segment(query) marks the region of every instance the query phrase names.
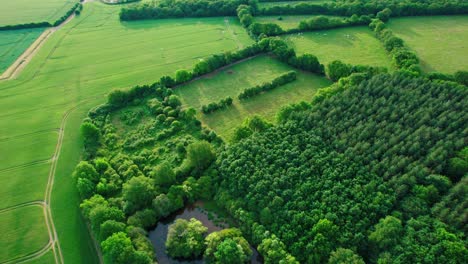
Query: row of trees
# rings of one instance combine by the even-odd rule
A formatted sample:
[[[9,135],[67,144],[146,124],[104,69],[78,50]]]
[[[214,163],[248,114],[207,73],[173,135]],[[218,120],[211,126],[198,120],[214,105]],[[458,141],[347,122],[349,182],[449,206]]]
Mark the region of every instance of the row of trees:
[[[0,26],[0,31],[8,30],[12,30],[30,28],[37,28],[57,26],[61,24],[76,11],[78,10],[80,13],[82,9],[82,4],[80,3],[76,3],[71,9],[67,11],[67,13],[58,19],[53,23],[45,22],[37,22],[21,24],[12,25]]]
[[[433,15],[468,14],[468,4],[462,0],[446,0],[442,1],[436,0],[425,0],[421,1],[413,0],[372,0],[368,1],[360,0],[354,1],[339,0],[318,5],[312,1],[308,3],[301,3],[293,5],[281,5],[266,7],[259,9],[256,15],[301,15],[305,14],[310,15],[312,14],[327,15],[350,16],[355,15],[365,15],[376,14],[383,9],[388,8],[392,10],[394,16],[410,16]]]
[[[344,78],[357,73],[365,75],[362,77],[368,77],[387,72],[387,68],[383,67],[377,67],[361,65],[353,65],[344,63],[336,59],[327,65],[326,73],[329,79],[335,82],[342,78]],[[363,75],[355,75],[354,78],[358,77]]]
[[[234,100],[230,97],[226,97],[228,98],[222,99],[218,102],[214,102],[207,104],[209,105],[203,105],[201,109],[201,110],[204,114],[208,114],[221,109],[224,109],[232,105],[233,101]]]
[[[164,18],[191,17],[202,17],[225,16],[232,16],[236,14],[236,8],[241,4],[246,4],[248,0],[218,0],[214,1],[204,0],[165,0],[161,1],[144,2],[139,4],[126,7],[123,7],[120,12],[120,19],[123,20],[159,19]]]
[[[400,38],[394,35],[392,31],[386,27],[385,23],[378,19],[374,19],[369,25],[369,26],[375,33],[377,37],[383,44],[385,49],[391,54],[393,62],[398,69],[404,70],[412,73],[413,74],[418,75],[422,72],[419,66],[419,59],[415,53],[405,46],[404,41]],[[387,9],[383,10],[390,14],[391,10]]]
[[[420,78],[409,78],[402,74],[375,76],[316,102],[313,106],[297,106],[283,114],[277,127],[258,122],[251,124],[250,135],[229,146],[217,158],[219,188],[216,197],[241,224],[241,231],[255,243],[266,245],[267,241],[256,236],[267,231],[276,236],[290,253],[302,263],[324,263],[345,257],[350,264],[352,259],[374,263],[463,263],[468,253],[464,245],[463,220],[450,210],[463,214],[463,184],[455,184],[466,177],[467,169],[460,153],[454,161],[450,159],[466,146],[467,138],[465,125],[468,121],[465,112],[468,94],[466,88],[453,83],[436,83]],[[452,225],[447,225],[436,219],[435,216]]]
[[[283,74],[277,77],[270,82],[266,82],[260,85],[259,85],[249,88],[244,89],[238,96],[239,101],[240,100],[244,100],[268,91],[294,81],[297,79],[297,73],[294,71],[290,71],[288,72]]]

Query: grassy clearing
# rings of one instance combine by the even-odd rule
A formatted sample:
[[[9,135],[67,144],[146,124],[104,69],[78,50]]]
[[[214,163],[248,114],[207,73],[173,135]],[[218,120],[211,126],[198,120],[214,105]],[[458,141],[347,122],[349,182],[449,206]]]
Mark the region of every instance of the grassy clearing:
[[[183,68],[190,69],[201,58],[224,51],[233,50],[252,43],[245,31],[234,18],[180,19],[172,19],[121,23],[118,18],[118,13],[121,7],[107,5],[97,2],[85,3],[83,13],[50,37],[17,79],[0,82],[0,140],[10,139],[0,142],[0,153],[8,153],[8,157],[2,157],[1,167],[6,168],[15,165],[27,164],[41,158],[50,158],[57,143],[57,132],[21,136],[39,131],[56,131],[60,126],[64,113],[71,112],[66,122],[65,136],[58,164],[52,196],[52,212],[66,263],[96,263],[97,259],[86,228],[79,211],[77,193],[71,175],[81,152],[79,125],[89,109],[105,101],[105,95],[111,90],[117,88],[128,88],[137,84],[147,84],[155,81],[165,74],[173,74],[177,70]],[[14,173],[18,176],[13,183],[0,185],[1,197],[9,197],[9,201],[4,203],[9,205],[38,197],[40,193],[44,194],[48,170],[41,167],[28,166],[8,173],[0,173],[1,182],[7,182]],[[22,198],[24,191],[18,192],[18,186],[28,185],[32,174],[38,191],[34,195]],[[11,255],[22,254],[24,245],[22,241],[10,241],[13,245]],[[14,224],[14,218],[5,218],[5,226]],[[37,240],[42,241],[41,236],[48,233],[38,229]]]
[[[349,28],[343,28],[337,29],[303,33],[288,35],[283,37],[296,51],[298,54],[309,53],[316,55],[322,64],[327,64],[334,60],[338,60],[355,65],[359,64],[364,65],[391,67],[391,61],[389,57],[381,44],[367,27],[353,27]]]
[[[27,206],[0,213],[0,234],[2,234],[2,239],[0,239],[0,261],[3,262],[14,258],[23,256],[43,248],[49,241],[49,237],[44,219],[44,215],[42,207],[36,206]]]
[[[439,71],[446,73],[453,73],[458,70],[468,70],[468,48],[467,44],[468,40],[468,16],[432,16],[430,17],[417,17],[399,18],[391,19],[388,25],[391,30],[405,41],[407,45],[417,53],[421,61],[421,66],[425,72]]]
[[[1,2],[0,15],[0,26],[30,23],[37,22],[54,22],[64,15],[75,3],[80,2],[77,0],[43,0],[39,1],[35,0],[8,0]]]
[[[303,21],[316,17],[315,15],[288,15],[284,16],[264,16],[254,17],[255,21],[255,22],[264,23],[273,23],[278,24],[281,28],[285,30],[294,28],[298,28],[300,22]],[[328,17],[338,17],[336,16],[325,16]]]
[[[218,101],[230,95],[234,100],[233,105],[227,109],[218,111],[207,115],[199,114],[200,119],[208,126],[213,129],[221,136],[229,139],[232,135],[234,129],[242,123],[245,118],[258,114],[263,116],[268,120],[273,121],[276,113],[281,106],[296,102],[310,99],[318,88],[327,86],[331,83],[326,79],[309,73],[298,72],[297,80],[293,82],[239,103],[237,96],[243,89],[268,81],[288,71],[293,69],[289,66],[267,56],[260,56],[233,66],[223,70],[213,76],[209,76],[177,88],[175,91],[182,99],[185,105],[193,107],[199,111],[202,105]]]
[[[310,0],[308,1],[288,1],[270,2],[260,2],[259,4],[259,8],[268,8],[276,6],[292,5],[291,6],[303,3],[310,4],[322,4],[330,2],[333,2],[330,0]]]
[[[4,71],[25,51],[40,35],[43,31],[43,29],[38,28],[36,29],[28,29],[5,31],[0,31],[0,74]]]

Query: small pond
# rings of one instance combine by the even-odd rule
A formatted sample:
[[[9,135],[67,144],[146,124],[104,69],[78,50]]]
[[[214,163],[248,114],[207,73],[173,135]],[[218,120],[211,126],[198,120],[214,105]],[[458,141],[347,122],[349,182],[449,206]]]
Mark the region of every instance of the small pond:
[[[168,234],[168,226],[173,223],[177,219],[184,219],[188,220],[194,218],[203,223],[208,229],[208,234],[229,227],[226,223],[221,223],[222,227],[217,226],[213,221],[209,219],[207,213],[199,207],[203,206],[202,202],[196,202],[195,204],[189,205],[182,209],[172,214],[157,224],[156,228],[149,232],[149,238],[153,245],[157,257],[158,263],[165,264],[201,264],[205,263],[202,259],[198,260],[185,261],[179,260],[175,260],[166,254],[165,242]],[[251,247],[253,254],[251,263],[262,263],[261,257],[255,248]]]

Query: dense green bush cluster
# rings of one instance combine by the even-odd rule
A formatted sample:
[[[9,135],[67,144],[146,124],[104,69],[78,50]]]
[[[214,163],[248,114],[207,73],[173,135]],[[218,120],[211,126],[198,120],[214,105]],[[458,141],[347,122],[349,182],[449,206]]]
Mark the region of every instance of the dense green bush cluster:
[[[153,248],[147,237],[146,230],[155,225],[158,220],[183,207],[185,203],[189,203],[204,197],[210,197],[212,192],[211,179],[205,171],[215,159],[212,144],[219,145],[220,140],[215,133],[202,128],[200,122],[195,120],[195,109],[182,110],[180,101],[170,90],[157,83],[150,86],[138,86],[128,91],[115,91],[110,94],[108,103],[92,110],[84,121],[81,130],[85,145],[84,160],[79,163],[74,172],[77,188],[83,200],[80,206],[85,217],[89,222],[95,236],[101,243],[104,255],[107,263],[152,263],[154,256]]]
[[[376,14],[386,8],[392,9],[392,16],[410,16],[433,15],[468,14],[468,3],[463,0],[357,0],[353,1],[343,0],[338,0],[332,2],[320,4],[316,4],[312,1],[309,3],[301,3],[293,5],[281,5],[268,7],[258,10],[258,15],[290,15],[309,14],[336,15],[340,16],[365,15]]]
[[[244,89],[238,96],[239,101],[240,100],[244,100],[268,91],[278,87],[294,81],[297,79],[297,75],[295,71],[290,71],[277,77],[270,82],[266,82],[260,85],[259,85],[249,88]]]
[[[223,99],[218,102],[213,102],[207,105],[203,105],[201,109],[202,112],[206,114],[208,114],[218,110],[226,108],[232,105],[233,101],[234,100],[230,97],[226,97],[228,98]]]
[[[225,16],[232,16],[236,15],[236,10],[239,5],[247,3],[247,0],[219,0],[215,1],[203,0],[165,0],[161,1],[144,2],[139,4],[121,8],[120,19],[125,20],[157,19],[164,18],[191,17],[202,17]]]
[[[468,93],[465,87],[450,83],[436,83],[418,78],[409,78],[404,75],[379,75],[358,85],[354,85],[303,110],[289,113],[278,126],[260,130],[228,147],[218,158],[220,188],[216,198],[242,225],[242,231],[256,243],[265,246],[267,239],[258,235],[269,231],[284,243],[286,249],[302,263],[326,263],[332,253],[335,260],[338,253],[351,255],[359,254],[368,263],[463,263],[468,256],[462,231],[467,222],[450,213],[451,207],[463,214],[463,202],[454,200],[463,195],[463,185],[451,186],[467,173],[466,168],[454,173],[461,162],[452,162],[450,158],[465,146],[468,139],[465,125],[468,121],[466,114]],[[457,224],[450,227],[433,217],[433,211],[441,220]]]
[[[419,65],[419,59],[416,54],[404,45],[404,41],[400,38],[395,36],[391,30],[386,27],[385,23],[378,19],[374,19],[369,25],[369,26],[375,33],[378,38],[383,44],[385,49],[392,55],[392,59],[395,65],[398,69],[402,69],[417,75],[421,72]]]

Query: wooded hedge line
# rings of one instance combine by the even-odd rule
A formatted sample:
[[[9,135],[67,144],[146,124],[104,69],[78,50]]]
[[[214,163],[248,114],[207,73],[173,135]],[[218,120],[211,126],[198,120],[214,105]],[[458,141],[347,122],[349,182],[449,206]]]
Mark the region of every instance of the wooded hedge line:
[[[266,82],[260,85],[259,85],[249,88],[244,89],[238,96],[239,101],[240,100],[244,100],[260,94],[286,84],[294,81],[297,79],[297,75],[295,71],[290,71],[277,77],[270,82]]]
[[[49,22],[39,22],[20,24],[12,25],[0,26],[0,31],[13,30],[20,29],[33,28],[37,28],[57,26],[64,22],[75,10],[82,10],[82,6],[81,3],[77,3],[69,10],[68,10],[66,14],[57,20],[52,24]]]
[[[172,1],[166,0],[159,2],[146,2],[136,5],[121,8],[120,19],[126,21],[130,20],[153,19],[167,18],[190,17],[203,17],[226,16],[232,16],[236,15],[236,9],[239,5],[248,3],[248,0],[221,0],[217,1],[201,0],[176,0]]]
[[[226,108],[232,105],[233,101],[234,100],[230,97],[225,97],[227,98],[222,99],[218,102],[214,102],[210,103],[207,105],[203,105],[201,109],[201,111],[205,114],[209,114],[214,112],[218,110]]]

